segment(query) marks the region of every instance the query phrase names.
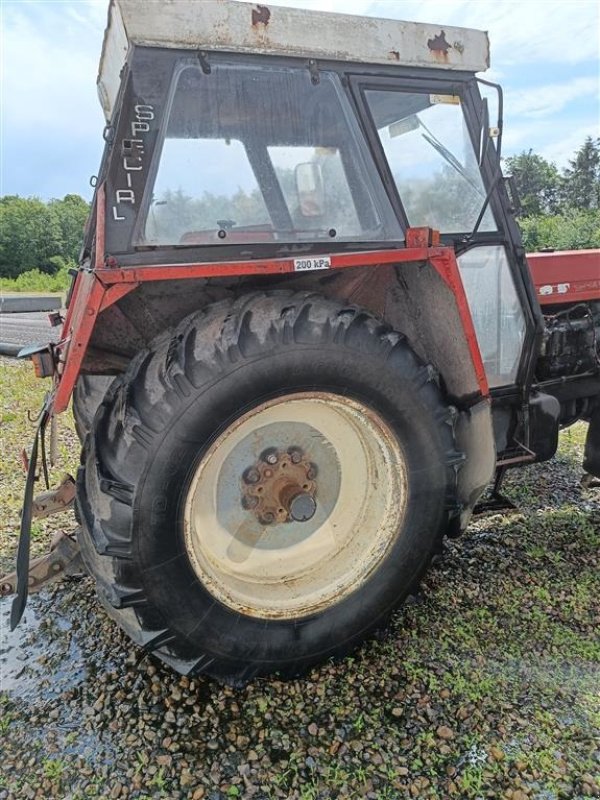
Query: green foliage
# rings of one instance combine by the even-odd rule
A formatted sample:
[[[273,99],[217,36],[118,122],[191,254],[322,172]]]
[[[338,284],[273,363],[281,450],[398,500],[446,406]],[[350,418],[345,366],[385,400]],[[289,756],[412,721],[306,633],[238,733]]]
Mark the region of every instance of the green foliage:
[[[49,274],[36,269],[26,271],[22,273],[15,278],[4,278],[0,277],[0,291],[7,292],[51,293],[60,292],[65,292],[69,287],[71,278],[68,273],[68,269],[76,267],[75,262],[64,263],[54,274]]]
[[[25,198],[17,196],[5,196],[0,199],[0,278],[15,278],[25,272],[35,270],[51,275],[59,273],[67,262],[77,260],[83,237],[83,229],[89,210],[87,202],[77,195],[67,195],[61,200],[51,200],[47,204],[37,198]]]
[[[574,158],[569,161],[570,167],[565,170],[564,177],[564,187],[563,191],[565,204],[573,208],[584,209],[600,209],[600,138],[587,137],[583,145],[576,153]]]
[[[600,139],[588,137],[569,162],[569,166],[560,174],[556,166],[529,150],[506,159],[506,171],[512,174],[515,179],[522,207],[522,215],[519,221],[526,249],[531,252],[545,248],[560,250],[600,248]]]
[[[535,153],[531,149],[527,152],[523,151],[518,155],[505,158],[506,171],[514,177],[521,203],[523,216],[540,215],[546,213],[556,213],[560,205],[560,192],[562,179],[556,166]]]
[[[568,210],[563,214],[551,216],[537,216],[525,217],[519,220],[525,247],[530,253],[545,248],[552,248],[558,250],[568,250],[594,248],[600,248],[600,212],[592,210]]]
[[[535,216],[543,214],[561,215],[570,210],[600,210],[600,139],[587,138],[569,162],[569,167],[560,173],[555,165],[529,150],[505,159],[506,172],[513,175],[518,190],[524,217]]]

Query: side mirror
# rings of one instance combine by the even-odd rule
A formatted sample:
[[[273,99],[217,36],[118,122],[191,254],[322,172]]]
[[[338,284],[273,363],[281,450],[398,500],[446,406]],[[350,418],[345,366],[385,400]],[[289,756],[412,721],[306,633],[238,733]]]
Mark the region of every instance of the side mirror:
[[[325,199],[322,173],[320,165],[314,162],[299,163],[295,169],[295,181],[299,204],[299,209],[302,216],[311,218],[323,216],[325,209]]]

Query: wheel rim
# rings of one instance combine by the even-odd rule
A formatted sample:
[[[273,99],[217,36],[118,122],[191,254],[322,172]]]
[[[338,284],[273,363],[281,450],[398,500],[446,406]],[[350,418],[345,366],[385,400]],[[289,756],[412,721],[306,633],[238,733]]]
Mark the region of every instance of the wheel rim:
[[[408,493],[406,464],[402,449],[387,424],[365,404],[331,393],[315,392],[288,395],[263,403],[237,419],[209,448],[197,467],[186,496],[184,516],[185,547],[197,577],[216,599],[233,610],[258,618],[291,619],[309,615],[337,603],[364,584],[389,551],[401,531]]]

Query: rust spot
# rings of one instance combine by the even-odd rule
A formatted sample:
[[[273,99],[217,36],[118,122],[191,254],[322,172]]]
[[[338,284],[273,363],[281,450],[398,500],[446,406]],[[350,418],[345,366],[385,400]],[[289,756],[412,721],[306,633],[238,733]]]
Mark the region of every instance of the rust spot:
[[[435,53],[443,53],[443,55],[447,55],[449,50],[452,46],[446,39],[444,29],[440,33],[427,41],[427,45],[429,49]]]
[[[241,486],[241,504],[244,509],[253,513],[261,524],[266,525],[293,521],[292,503],[300,495],[307,495],[314,500],[317,489],[315,479],[318,471],[316,465],[309,461],[300,448],[294,447],[283,454],[274,448],[269,448],[263,452],[259,461],[246,469],[242,475]]]
[[[266,6],[262,5],[257,5],[255,9],[252,9],[251,17],[253,26],[256,26],[260,24],[268,25],[271,15],[270,9]]]
[[[400,60],[400,56],[399,51],[395,50],[391,50],[390,52],[389,50],[389,55],[390,59],[398,61]]]

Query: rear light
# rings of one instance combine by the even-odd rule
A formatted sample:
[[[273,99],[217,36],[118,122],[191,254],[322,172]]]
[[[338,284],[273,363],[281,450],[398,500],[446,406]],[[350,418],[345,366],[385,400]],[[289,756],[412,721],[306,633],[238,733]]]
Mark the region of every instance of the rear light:
[[[34,368],[34,372],[38,378],[43,378],[52,376],[54,372],[54,363],[50,353],[46,352],[47,353],[39,353],[32,356],[31,358]]]
[[[29,358],[33,364],[35,375],[39,378],[44,378],[52,376],[55,371],[55,363],[52,345],[36,345],[24,348],[18,354],[18,358]]]

